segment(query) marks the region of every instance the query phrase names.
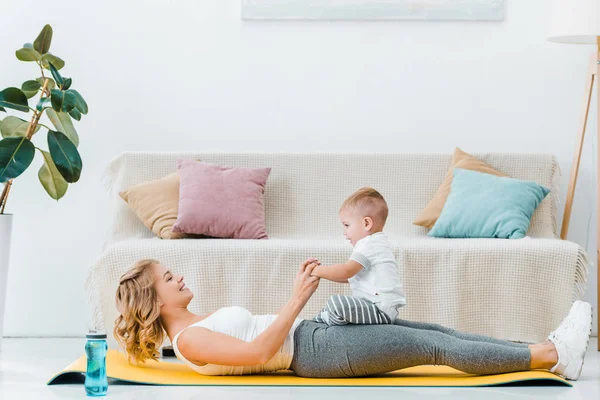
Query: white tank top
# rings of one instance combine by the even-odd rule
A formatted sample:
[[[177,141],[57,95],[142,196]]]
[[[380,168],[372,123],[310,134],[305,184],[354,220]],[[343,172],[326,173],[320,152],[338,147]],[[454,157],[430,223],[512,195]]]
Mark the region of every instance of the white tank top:
[[[232,336],[243,341],[250,342],[270,326],[278,315],[252,315],[246,308],[234,306],[221,308],[206,318],[185,328],[174,336],[173,343],[173,348],[177,357],[198,373],[205,375],[235,375],[256,374],[280,370],[289,369],[293,358],[294,344],[293,339],[295,330],[303,319],[296,318],[283,344],[277,352],[267,363],[250,366],[229,366],[213,364],[207,364],[203,366],[199,366],[187,360],[178,350],[177,341],[180,334],[186,329],[197,326],[206,328],[212,331]]]

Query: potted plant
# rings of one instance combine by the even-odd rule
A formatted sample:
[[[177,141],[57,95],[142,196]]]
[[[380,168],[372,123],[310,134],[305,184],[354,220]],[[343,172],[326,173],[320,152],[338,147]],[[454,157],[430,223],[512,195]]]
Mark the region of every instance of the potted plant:
[[[38,176],[40,182],[50,197],[57,200],[64,196],[70,183],[78,182],[82,168],[82,161],[78,151],[79,138],[73,123],[73,119],[79,121],[88,111],[88,107],[81,94],[72,88],[72,78],[62,77],[60,71],[66,62],[49,52],[53,31],[50,25],[45,25],[33,43],[27,43],[20,49],[16,51],[16,56],[20,61],[36,63],[41,71],[41,76],[23,83],[20,88],[10,87],[0,91],[0,131],[2,138],[0,142],[0,198],[0,344],[2,338],[11,233],[13,215],[5,213],[7,203],[15,178],[19,177],[31,164],[37,151],[41,154],[43,163],[39,169]],[[33,144],[32,138],[40,133],[41,127],[47,132],[46,138],[47,150]],[[32,112],[29,121],[8,114],[8,110],[27,113]],[[40,96],[34,108],[29,106],[29,99]],[[44,113],[54,128],[41,122]]]

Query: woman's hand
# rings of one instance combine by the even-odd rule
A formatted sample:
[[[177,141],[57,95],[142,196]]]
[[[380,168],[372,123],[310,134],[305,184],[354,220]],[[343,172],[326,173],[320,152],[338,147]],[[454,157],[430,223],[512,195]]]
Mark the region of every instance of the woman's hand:
[[[309,258],[301,264],[298,272],[294,281],[292,297],[301,301],[304,306],[318,287],[320,278],[311,275],[314,268],[318,265],[318,261],[313,258]]]

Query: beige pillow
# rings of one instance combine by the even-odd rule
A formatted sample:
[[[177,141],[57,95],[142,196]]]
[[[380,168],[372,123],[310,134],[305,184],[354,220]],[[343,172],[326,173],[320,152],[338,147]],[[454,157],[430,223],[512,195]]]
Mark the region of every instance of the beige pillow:
[[[179,186],[180,182],[178,173],[176,172],[162,178],[138,184],[118,194],[127,202],[129,206],[143,223],[158,236],[164,239],[177,239],[186,235],[172,232],[172,228],[177,219],[179,202]]]
[[[456,147],[452,159],[451,166],[446,175],[442,183],[432,199],[412,223],[424,227],[431,229],[439,217],[442,211],[448,196],[450,194],[454,168],[458,168],[476,171],[490,174],[498,176],[507,176],[499,172],[494,169],[489,165]]]

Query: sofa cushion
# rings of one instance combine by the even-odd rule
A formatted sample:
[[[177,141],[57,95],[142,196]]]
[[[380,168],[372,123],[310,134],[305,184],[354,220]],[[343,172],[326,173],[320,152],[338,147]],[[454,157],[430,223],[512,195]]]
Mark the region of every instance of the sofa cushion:
[[[149,181],[135,185],[119,193],[120,197],[124,200],[148,229],[158,236],[164,239],[175,239],[183,237],[183,234],[172,232],[173,225],[176,221],[178,213],[179,193],[179,174],[176,172],[162,178]]]
[[[434,196],[416,218],[413,222],[416,225],[422,226],[431,229],[439,217],[443,209],[449,194],[450,194],[454,168],[459,168],[486,173],[498,176],[507,176],[498,171],[486,163],[456,147],[453,154],[450,167],[446,173],[444,180],[437,190]]]
[[[442,212],[428,235],[436,237],[457,238],[490,238],[519,239],[524,237],[528,229],[531,217],[538,206],[550,190],[531,181],[523,181],[507,177],[500,177],[485,173],[455,168],[451,192],[448,197]]]
[[[264,239],[268,238],[265,221],[264,198],[265,187],[271,168],[251,168],[223,166],[214,164],[180,159],[178,165],[180,178],[179,209],[177,220],[173,227],[173,232],[211,236],[209,237],[244,239]]]

